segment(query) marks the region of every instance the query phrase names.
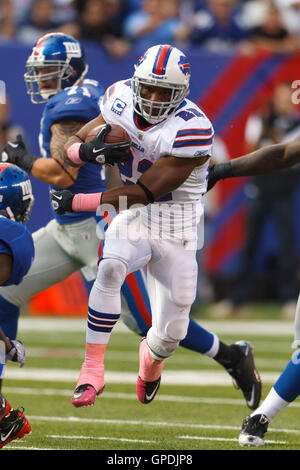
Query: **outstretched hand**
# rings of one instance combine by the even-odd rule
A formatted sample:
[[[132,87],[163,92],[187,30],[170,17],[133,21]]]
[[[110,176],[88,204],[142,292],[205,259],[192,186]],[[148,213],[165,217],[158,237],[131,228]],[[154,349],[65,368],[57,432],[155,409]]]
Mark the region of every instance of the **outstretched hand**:
[[[32,155],[27,152],[26,147],[21,134],[18,134],[15,141],[8,141],[4,148],[0,152],[0,162],[8,162],[16,165],[26,171],[30,172],[32,168],[33,164],[37,157]]]

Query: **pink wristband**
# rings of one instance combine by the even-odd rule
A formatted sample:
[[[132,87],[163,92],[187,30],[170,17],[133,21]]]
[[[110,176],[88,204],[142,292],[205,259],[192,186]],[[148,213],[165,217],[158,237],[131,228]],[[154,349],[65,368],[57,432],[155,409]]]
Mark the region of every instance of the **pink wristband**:
[[[98,193],[94,193],[88,194],[79,193],[75,195],[72,201],[72,210],[76,212],[88,211],[95,212],[100,205],[101,201],[102,192]]]
[[[68,158],[74,163],[76,164],[80,164],[84,162],[79,158],[79,148],[81,144],[82,143],[74,143],[68,148],[67,153]]]

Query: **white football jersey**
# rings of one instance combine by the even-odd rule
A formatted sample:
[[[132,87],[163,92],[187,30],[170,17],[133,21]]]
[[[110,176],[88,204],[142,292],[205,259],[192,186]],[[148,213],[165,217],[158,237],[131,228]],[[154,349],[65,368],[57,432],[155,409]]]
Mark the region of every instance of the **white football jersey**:
[[[131,141],[131,158],[119,165],[121,178],[124,184],[134,184],[149,167],[162,157],[170,155],[180,158],[192,158],[207,155],[211,156],[214,132],[211,122],[196,104],[186,98],[181,106],[167,119],[157,124],[149,125],[145,128],[140,127],[141,120],[134,110],[132,98],[131,80],[117,82],[108,88],[101,104],[101,112],[104,119],[107,123],[120,125],[129,134]],[[148,218],[155,219],[158,224],[162,216],[166,218],[163,205],[172,206],[172,230],[179,230],[182,226],[182,218],[184,213],[184,227],[195,226],[195,219],[201,216],[203,211],[201,201],[202,196],[206,191],[207,186],[206,177],[209,160],[204,164],[195,168],[181,186],[161,198],[153,204],[149,205],[144,213]],[[159,203],[159,209],[155,207]]]

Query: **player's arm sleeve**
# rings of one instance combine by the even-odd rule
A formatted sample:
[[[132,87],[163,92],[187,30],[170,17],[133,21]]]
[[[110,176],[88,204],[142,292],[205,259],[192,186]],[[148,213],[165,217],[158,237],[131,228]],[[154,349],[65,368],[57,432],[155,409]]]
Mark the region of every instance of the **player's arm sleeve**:
[[[170,154],[176,157],[187,158],[199,157],[207,155],[212,156],[212,151],[214,134],[214,130],[210,122],[205,120],[200,120],[196,121],[196,126],[192,119],[191,124],[183,126],[179,129],[177,131],[170,150]]]
[[[50,100],[47,104],[46,110],[48,119],[51,125],[56,122],[61,122],[61,120],[87,122],[95,118],[99,113],[99,108],[97,100],[95,97],[85,95],[79,86],[77,93],[69,95],[67,91],[59,94],[54,97],[53,101]]]
[[[13,260],[10,276],[3,284],[5,286],[20,283],[29,270],[33,261],[35,252],[33,240],[31,234],[25,226],[17,222],[12,221],[8,219],[1,220],[1,248],[3,253],[9,254]]]
[[[0,239],[0,254],[6,254],[12,256],[12,252],[9,246],[10,245],[7,245],[4,241]]]
[[[9,246],[2,240],[0,240],[0,285],[2,285],[8,281],[11,275],[13,266],[13,257],[12,252]]]

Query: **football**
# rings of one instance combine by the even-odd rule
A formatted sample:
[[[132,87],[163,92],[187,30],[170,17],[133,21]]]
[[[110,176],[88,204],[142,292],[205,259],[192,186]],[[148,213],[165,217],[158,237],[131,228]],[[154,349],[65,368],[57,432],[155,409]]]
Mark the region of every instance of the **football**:
[[[130,143],[132,141],[131,140],[129,136],[125,130],[120,126],[119,125],[111,124],[111,131],[105,135],[104,142],[107,143],[115,143],[126,142]],[[98,133],[104,125],[99,125],[101,126],[97,126],[90,131],[85,140],[85,142],[88,142],[94,138]]]

